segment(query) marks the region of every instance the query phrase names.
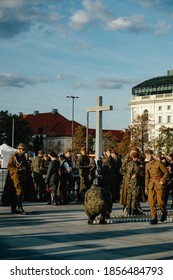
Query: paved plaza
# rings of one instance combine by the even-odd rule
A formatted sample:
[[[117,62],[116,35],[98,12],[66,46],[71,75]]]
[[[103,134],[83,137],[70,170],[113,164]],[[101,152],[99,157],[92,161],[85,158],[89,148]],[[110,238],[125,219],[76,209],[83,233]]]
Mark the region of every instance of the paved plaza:
[[[173,260],[173,222],[170,221],[160,222],[156,225],[151,225],[147,222],[130,222],[99,225],[100,224],[90,225],[87,224],[87,217],[84,211],[82,204],[71,203],[67,205],[51,206],[45,203],[35,202],[24,202],[24,209],[28,212],[27,215],[15,215],[10,214],[10,207],[0,206],[0,260],[81,260],[115,260],[119,259],[124,260]],[[113,208],[112,215],[123,215],[122,207],[116,202]],[[149,212],[147,204],[143,203],[142,207],[145,211],[145,213]],[[171,211],[169,203],[168,210]]]

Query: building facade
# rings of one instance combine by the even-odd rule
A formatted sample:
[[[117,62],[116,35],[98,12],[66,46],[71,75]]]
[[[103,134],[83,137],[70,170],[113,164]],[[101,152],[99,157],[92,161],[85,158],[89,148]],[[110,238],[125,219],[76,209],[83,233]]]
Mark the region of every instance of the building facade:
[[[33,142],[38,137],[38,142],[42,142],[42,146],[44,147],[44,151],[47,153],[48,151],[56,149],[57,152],[62,152],[67,149],[72,148],[72,122],[59,113],[57,109],[52,109],[52,112],[42,113],[35,110],[33,114],[23,115],[23,118],[27,121],[29,125],[32,129],[34,135],[33,138]],[[121,141],[125,134],[125,132],[121,130],[103,130],[103,132],[110,131],[116,138],[117,142]],[[93,137],[95,143],[95,129],[89,129],[89,135],[90,133]],[[79,126],[83,126],[79,123],[74,120],[73,126],[74,124],[74,130]],[[37,150],[41,149],[43,148],[39,146]],[[95,150],[95,144],[93,148]]]
[[[141,115],[147,113],[153,127],[150,132],[149,136],[151,141],[159,136],[159,128],[162,126],[173,128],[173,70],[169,70],[167,73],[167,76],[162,76],[153,78],[145,81],[139,84],[132,88],[132,97],[130,102],[131,114],[131,124],[133,124],[133,120],[138,116],[136,115]]]

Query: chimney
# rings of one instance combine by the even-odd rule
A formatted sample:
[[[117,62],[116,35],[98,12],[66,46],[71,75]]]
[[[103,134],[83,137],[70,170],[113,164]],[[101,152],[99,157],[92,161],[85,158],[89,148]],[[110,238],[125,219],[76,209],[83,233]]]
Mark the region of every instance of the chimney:
[[[38,115],[39,113],[39,111],[35,111],[34,110],[33,115]]]
[[[52,109],[52,114],[54,114],[58,113],[58,109]]]

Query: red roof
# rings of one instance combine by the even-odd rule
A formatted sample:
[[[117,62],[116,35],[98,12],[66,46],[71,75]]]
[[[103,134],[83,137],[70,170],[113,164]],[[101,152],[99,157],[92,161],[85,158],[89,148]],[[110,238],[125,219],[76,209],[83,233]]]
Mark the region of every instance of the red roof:
[[[26,119],[29,125],[32,129],[34,133],[34,134],[38,134],[40,131],[50,137],[56,137],[67,136],[71,137],[72,133],[72,121],[70,121],[57,112],[53,113],[49,112],[50,113],[41,113],[33,114],[23,115],[24,119]],[[117,139],[117,141],[121,141],[121,140],[125,134],[126,133],[122,130],[103,130],[103,132],[111,132]],[[78,122],[74,121],[74,131],[75,133],[75,129],[79,126],[82,126]],[[89,134],[93,135],[94,138],[95,136],[95,129],[89,129]]]
[[[71,136],[72,132],[72,121],[70,121],[57,112],[58,113],[43,113],[33,114],[23,115],[24,119],[26,119],[29,125],[32,129],[35,134],[39,133],[40,129],[44,135],[45,133],[46,135],[51,137],[64,136]],[[80,125],[82,125],[74,121],[74,129]]]
[[[116,139],[119,143],[125,135],[126,133],[122,130],[112,130],[108,129],[108,130],[103,129],[102,131],[103,133],[107,132],[111,132],[116,138]],[[89,129],[89,134],[91,134],[94,138],[95,136],[95,129]]]

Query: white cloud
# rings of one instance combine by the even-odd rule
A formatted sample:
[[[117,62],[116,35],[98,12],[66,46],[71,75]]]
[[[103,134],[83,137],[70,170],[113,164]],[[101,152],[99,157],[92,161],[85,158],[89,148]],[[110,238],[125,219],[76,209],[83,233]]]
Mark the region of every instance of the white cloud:
[[[88,14],[84,11],[82,10],[80,10],[76,12],[70,19],[69,26],[73,29],[80,29],[85,25],[90,22],[90,18]]]
[[[75,79],[76,77],[72,75],[64,74],[59,74],[56,76],[56,80],[66,80]]]
[[[101,1],[97,0],[95,2],[88,0],[83,0],[82,3],[83,7],[84,8],[77,11],[70,17],[69,22],[69,26],[73,29],[80,29],[84,27],[86,25],[97,21],[104,22],[108,21],[108,19],[110,19],[111,14],[108,10],[102,3]]]
[[[103,77],[101,78],[97,78],[99,79],[95,80],[95,86],[100,89],[122,89],[124,85],[130,84],[134,82],[133,80],[124,79],[108,77]]]
[[[146,28],[144,21],[144,17],[141,15],[137,15],[139,16],[124,17],[120,17],[116,19],[109,22],[107,28],[111,30],[121,30],[125,29],[133,31],[139,31]]]
[[[99,78],[101,79],[97,79],[95,82],[96,87],[100,89],[120,89],[124,86],[122,84],[115,79],[111,78]]]
[[[47,2],[40,3],[40,0],[32,0],[28,1],[22,0],[5,0],[0,2],[0,37],[5,38],[11,38],[23,32],[29,31],[33,24],[37,23],[38,25],[43,24],[49,25],[52,24],[57,24],[63,17],[55,10],[54,6],[52,6]],[[46,5],[46,9],[45,6],[43,6]]]
[[[164,21],[159,21],[155,26],[155,31],[154,33],[158,35],[162,35],[168,33],[171,29],[171,25],[170,25]]]
[[[26,86],[27,85],[34,85],[40,83],[44,83],[48,81],[46,79],[38,78],[30,78],[22,76],[18,74],[4,73],[0,73],[0,87],[15,87],[22,88]]]

